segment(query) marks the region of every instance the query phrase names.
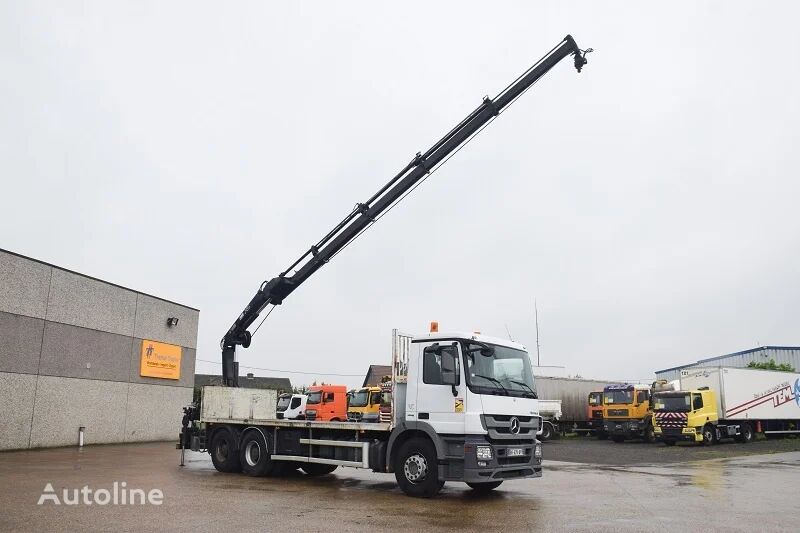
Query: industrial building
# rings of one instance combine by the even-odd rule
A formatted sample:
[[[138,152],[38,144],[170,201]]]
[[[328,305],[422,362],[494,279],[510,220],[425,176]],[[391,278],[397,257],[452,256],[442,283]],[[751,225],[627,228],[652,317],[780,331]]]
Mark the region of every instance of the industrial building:
[[[717,367],[721,366],[739,368],[747,367],[750,362],[767,363],[772,359],[777,364],[789,364],[796,369],[800,369],[800,347],[763,346],[730,354],[703,359],[694,363],[656,371],[656,379],[674,380],[680,378],[681,371],[693,368],[712,367]]]
[[[0,421],[0,450],[77,445],[81,434],[86,444],[163,440],[175,438],[180,426],[181,408],[192,401],[199,311],[193,308],[107,282],[0,249]]]

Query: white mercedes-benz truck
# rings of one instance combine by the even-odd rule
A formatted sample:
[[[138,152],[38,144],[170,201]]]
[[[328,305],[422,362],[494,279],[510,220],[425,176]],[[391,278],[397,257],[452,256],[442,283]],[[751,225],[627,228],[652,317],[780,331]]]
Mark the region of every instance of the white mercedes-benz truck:
[[[410,496],[430,497],[437,494],[446,481],[463,481],[477,491],[490,491],[506,480],[540,477],[542,473],[542,449],[536,437],[540,421],[530,361],[525,347],[509,340],[468,333],[434,333],[414,337],[393,331],[392,418],[388,423],[325,422],[279,419],[275,414],[275,391],[224,387],[204,387],[201,408],[187,408],[180,445],[198,451],[208,451],[217,470],[224,472],[240,472],[254,476],[276,476],[298,467],[311,476],[328,474],[341,465],[394,474],[401,489]]]

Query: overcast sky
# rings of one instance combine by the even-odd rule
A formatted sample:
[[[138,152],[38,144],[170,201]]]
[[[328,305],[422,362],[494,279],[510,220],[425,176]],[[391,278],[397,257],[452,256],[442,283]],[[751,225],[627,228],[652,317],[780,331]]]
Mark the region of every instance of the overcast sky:
[[[797,4],[772,2],[567,3],[363,2],[1,2],[0,9],[0,176],[4,209],[0,213],[0,247],[201,309],[198,360],[219,361],[218,341],[261,283],[284,269],[351,209],[471,111],[485,95],[494,95],[570,32],[581,46],[596,49],[581,75],[565,60],[395,210],[287,299],[238,358],[243,366],[318,372],[314,375],[289,375],[296,384],[316,379],[360,385],[361,377],[332,377],[325,372],[363,376],[369,363],[389,363],[391,329],[423,333],[433,319],[445,330],[476,330],[521,341],[535,354],[534,297],[538,300],[542,364],[567,366],[567,372],[595,378],[646,379],[659,369],[761,345],[799,345],[797,305],[800,298],[800,219],[798,215],[798,135]],[[198,362],[199,372],[219,372],[220,365]]]

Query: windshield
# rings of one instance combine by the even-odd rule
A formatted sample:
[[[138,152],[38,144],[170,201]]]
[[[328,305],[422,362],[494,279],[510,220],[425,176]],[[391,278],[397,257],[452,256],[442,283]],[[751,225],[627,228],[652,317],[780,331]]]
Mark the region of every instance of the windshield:
[[[615,390],[611,391],[605,391],[604,396],[607,404],[629,404],[633,403],[633,391],[629,390]]]
[[[367,405],[369,397],[369,390],[361,390],[352,395],[350,401],[349,405],[352,407],[363,407]]]
[[[680,395],[671,395],[667,396],[663,395],[656,395],[654,401],[654,411],[675,412],[690,412],[690,394],[682,394]]]
[[[464,346],[466,365],[467,384],[474,393],[481,394],[499,394],[535,398],[534,380],[529,359],[527,352],[498,345],[491,345],[494,349],[494,353],[489,356],[482,355],[479,350],[482,346],[467,342]]]
[[[589,405],[595,406],[597,405],[601,405],[602,403],[602,397],[603,393],[599,392],[594,392],[589,394],[588,401]]]
[[[322,392],[320,391],[313,391],[308,393],[307,404],[317,404],[321,403],[322,396]]]
[[[277,410],[280,411],[284,411],[288,408],[290,401],[291,396],[287,395],[281,395],[278,400],[277,405]]]

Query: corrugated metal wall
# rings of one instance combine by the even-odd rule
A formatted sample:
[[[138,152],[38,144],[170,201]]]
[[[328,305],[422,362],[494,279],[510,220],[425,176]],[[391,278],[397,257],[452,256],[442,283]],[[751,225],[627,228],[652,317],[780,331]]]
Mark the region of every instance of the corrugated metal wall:
[[[538,396],[543,400],[561,400],[562,414],[562,420],[569,421],[585,421],[587,417],[587,406],[589,392],[602,391],[605,386],[618,382],[569,378],[547,377],[535,377],[535,384]]]
[[[680,378],[680,371],[691,368],[724,366],[738,368],[744,368],[751,362],[768,362],[771,358],[778,364],[788,363],[796,369],[800,369],[800,347],[776,347],[768,346],[760,348],[739,352],[723,356],[701,360],[696,363],[675,368],[656,372],[657,379],[663,379],[672,380]]]

